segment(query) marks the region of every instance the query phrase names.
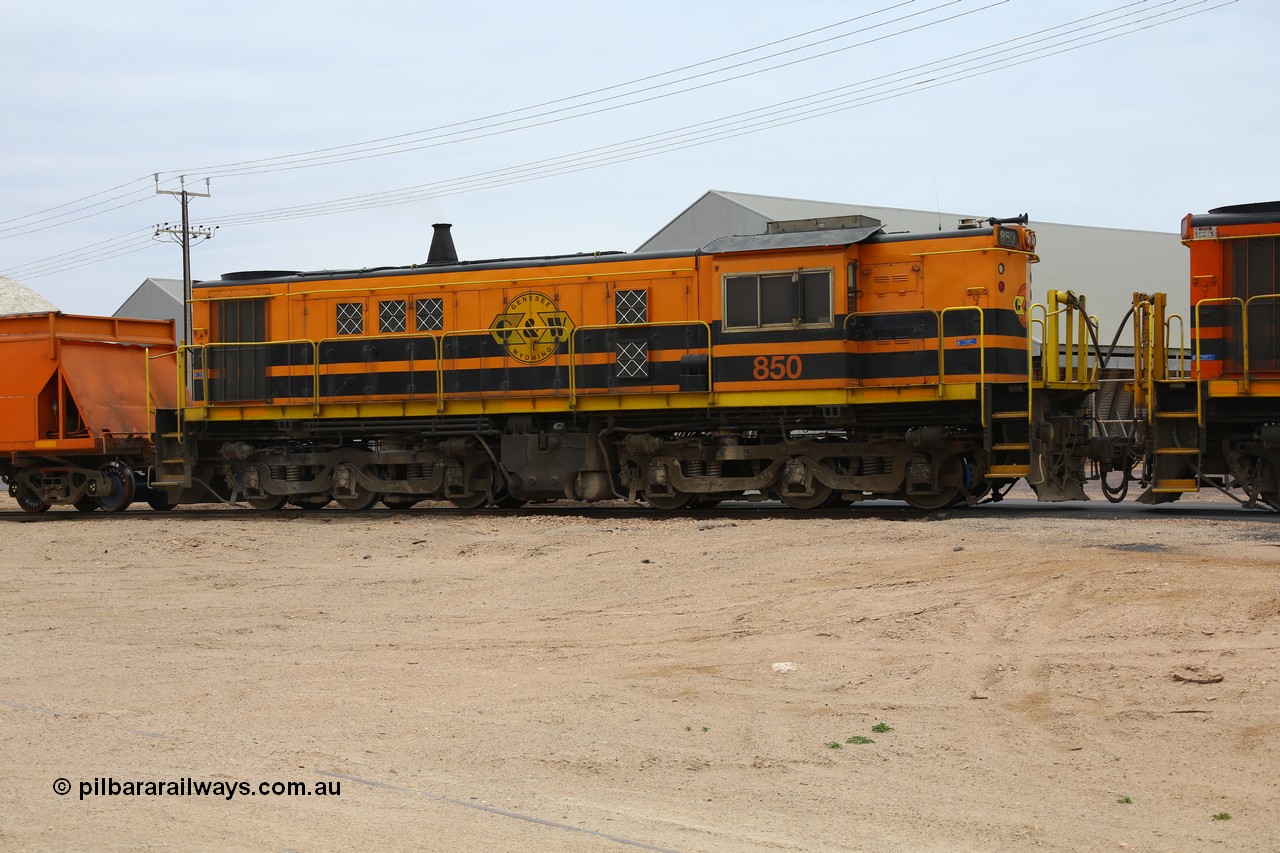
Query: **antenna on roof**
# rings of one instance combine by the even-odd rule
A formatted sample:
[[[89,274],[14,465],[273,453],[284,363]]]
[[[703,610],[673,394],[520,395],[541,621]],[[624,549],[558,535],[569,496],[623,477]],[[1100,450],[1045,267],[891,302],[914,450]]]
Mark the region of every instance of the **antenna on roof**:
[[[935,202],[938,219],[938,230],[943,231],[942,224],[940,198],[936,176],[936,171],[931,171],[935,192]]]

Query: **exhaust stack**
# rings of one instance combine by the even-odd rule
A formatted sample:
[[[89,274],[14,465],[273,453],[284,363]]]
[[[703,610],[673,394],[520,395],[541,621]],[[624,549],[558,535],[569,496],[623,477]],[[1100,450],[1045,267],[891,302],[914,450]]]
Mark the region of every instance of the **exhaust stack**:
[[[436,264],[457,263],[459,259],[450,233],[451,223],[438,223],[432,225],[434,230],[427,260],[427,264]]]

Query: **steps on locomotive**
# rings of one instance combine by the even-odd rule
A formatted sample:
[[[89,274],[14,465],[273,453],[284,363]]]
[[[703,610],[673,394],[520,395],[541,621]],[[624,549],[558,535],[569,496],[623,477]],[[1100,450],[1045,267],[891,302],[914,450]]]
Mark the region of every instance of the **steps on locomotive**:
[[[992,389],[987,435],[989,458],[987,478],[991,480],[1002,480],[1017,479],[1028,476],[1031,470],[1030,418],[1025,391],[1009,391],[1005,389]]]
[[[156,433],[154,439],[155,463],[150,476],[150,486],[191,486],[191,474],[182,447],[183,435],[179,428],[178,415],[173,411],[160,410],[156,412]]]
[[[1154,386],[1151,450],[1154,464],[1152,494],[1176,494],[1199,492],[1199,484],[1196,475],[1200,467],[1200,429],[1195,384],[1187,381],[1157,381]]]

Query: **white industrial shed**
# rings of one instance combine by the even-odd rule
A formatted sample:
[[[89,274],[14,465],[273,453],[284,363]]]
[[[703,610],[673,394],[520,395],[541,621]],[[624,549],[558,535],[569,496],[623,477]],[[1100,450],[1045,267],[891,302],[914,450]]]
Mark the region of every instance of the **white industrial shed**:
[[[1110,342],[1132,301],[1133,292],[1168,292],[1171,311],[1188,316],[1187,256],[1176,233],[1113,229],[1032,221],[1041,262],[1033,267],[1032,299],[1051,289],[1070,290],[1085,296],[1090,313],[1098,316],[1103,346]],[[961,219],[1016,215],[1019,210],[958,214],[776,197],[712,190],[702,196],[639,247],[638,251],[675,251],[699,248],[722,236],[763,234],[770,222],[860,215],[878,219],[890,232],[954,230]],[[1121,346],[1132,344],[1130,326],[1120,340]]]

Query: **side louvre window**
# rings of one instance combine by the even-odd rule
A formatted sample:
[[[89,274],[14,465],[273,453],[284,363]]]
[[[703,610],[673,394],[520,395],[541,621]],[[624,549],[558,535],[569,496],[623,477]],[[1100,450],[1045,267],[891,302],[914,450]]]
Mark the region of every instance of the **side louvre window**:
[[[379,331],[383,333],[400,333],[406,331],[406,308],[407,304],[403,299],[393,301],[383,301],[379,303]]]
[[[430,331],[443,330],[444,326],[443,319],[443,298],[437,297],[419,298],[416,302],[416,331]]]
[[[363,335],[363,303],[338,303],[336,307],[336,329],[338,335]]]
[[[620,325],[629,324],[640,324],[648,322],[647,305],[647,290],[617,290],[615,294],[615,323]]]
[[[724,327],[729,330],[789,326],[829,326],[833,322],[832,305],[832,272],[828,270],[726,276],[724,280]]]

